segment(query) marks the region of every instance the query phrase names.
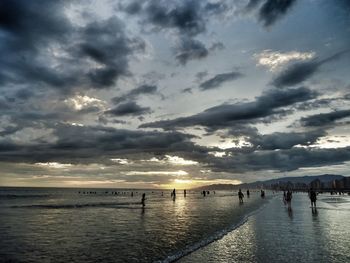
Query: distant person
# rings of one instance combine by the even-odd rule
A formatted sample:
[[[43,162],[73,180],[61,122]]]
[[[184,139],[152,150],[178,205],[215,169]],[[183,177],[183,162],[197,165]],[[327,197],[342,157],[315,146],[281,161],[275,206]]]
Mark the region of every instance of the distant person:
[[[145,207],[145,199],[146,201],[145,192],[144,194],[143,192],[141,201],[142,207]]]
[[[174,201],[176,197],[176,192],[175,188],[174,188],[171,194],[171,196],[173,199]]]
[[[185,188],[184,191],[184,197],[186,197],[187,193]]]
[[[247,198],[251,197],[250,196],[250,193],[249,188],[246,193],[247,193]]]
[[[286,191],[283,191],[283,202],[285,206],[287,204],[286,197],[287,199],[286,195]]]
[[[131,197],[135,196],[134,195],[133,191],[132,193],[131,191]]]
[[[240,201],[238,202],[243,203],[243,199],[244,195],[241,190],[240,188],[238,194],[239,200]]]
[[[309,197],[311,202],[311,206],[312,208],[316,208],[316,205],[317,195],[313,188],[311,188],[309,192]]]
[[[288,190],[286,194],[286,200],[288,207],[288,211],[291,211],[291,207],[292,195],[292,191],[290,190]]]
[[[205,198],[206,195],[206,191],[203,190],[202,193]]]
[[[263,190],[261,190],[261,198],[264,198],[265,196],[265,191]]]

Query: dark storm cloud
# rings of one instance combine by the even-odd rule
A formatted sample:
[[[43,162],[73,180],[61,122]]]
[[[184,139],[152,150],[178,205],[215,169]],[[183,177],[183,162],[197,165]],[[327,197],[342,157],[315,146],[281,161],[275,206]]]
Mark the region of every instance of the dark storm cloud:
[[[116,97],[112,98],[112,102],[116,104],[120,103],[125,101],[132,100],[136,99],[139,95],[153,95],[157,93],[157,89],[158,89],[156,85],[149,85],[145,84],[138,87],[119,97]]]
[[[266,27],[270,26],[287,13],[287,12],[293,5],[296,1],[297,0],[267,0],[261,7],[259,11],[259,19]]]
[[[325,136],[327,132],[320,130],[314,130],[316,131],[300,132],[301,133],[296,132],[284,133],[280,132],[276,132],[271,134],[251,136],[248,140],[253,146],[260,150],[265,150],[286,149],[290,149],[294,146],[299,145],[307,146],[313,144],[321,137]]]
[[[199,85],[200,89],[203,90],[214,89],[220,87],[223,83],[228,82],[234,80],[243,76],[243,74],[239,72],[230,72],[228,73],[223,73],[215,75],[214,77],[207,80],[203,82]]]
[[[193,60],[197,60],[202,59],[208,56],[209,52],[208,50],[202,42],[194,39],[192,38],[185,37],[183,38],[182,38],[179,45],[176,49],[176,58],[180,64],[185,65],[188,61]]]
[[[290,106],[298,102],[306,101],[315,98],[316,93],[305,87],[301,87],[296,89],[281,90],[275,89],[267,91],[255,99],[255,101],[242,103],[230,104],[225,104],[210,108],[200,113],[187,117],[183,117],[171,120],[166,120],[143,124],[139,127],[147,128],[154,127],[166,129],[172,129],[178,127],[186,127],[198,125],[211,128],[229,127],[229,126],[238,122],[257,122],[259,119],[282,113],[283,112],[282,107]]]
[[[205,21],[201,11],[201,6],[200,1],[188,0],[190,1],[182,1],[174,2],[170,4],[168,1],[154,0],[149,0],[145,6],[144,10],[145,18],[145,22],[154,25],[156,29],[160,30],[164,28],[170,28],[177,29],[181,33],[189,35],[196,35],[205,31]]]
[[[154,131],[150,132],[125,130],[99,126],[86,126],[82,127],[69,125],[56,124],[53,134],[58,139],[54,142],[47,142],[43,143],[37,142],[33,142],[30,144],[17,144],[10,140],[0,140],[0,161],[31,162],[59,161],[71,163],[81,162],[88,163],[103,162],[110,158],[119,154],[132,153],[141,154],[145,152],[165,154],[173,152],[205,152],[204,148],[194,145],[190,140],[194,136],[176,132],[158,132]]]
[[[56,1],[9,1],[5,0],[0,2],[0,52],[7,55],[0,58],[0,82],[4,88],[9,85],[28,85],[31,89],[46,88],[53,88],[64,93],[68,93],[74,90],[86,88],[106,88],[114,84],[121,76],[130,75],[128,68],[129,56],[144,49],[144,42],[139,38],[131,38],[126,35],[124,25],[118,18],[114,17],[104,21],[90,22],[84,26],[71,23],[65,13],[65,9],[78,2]]]
[[[306,117],[301,118],[300,121],[303,126],[307,127],[307,126],[311,127],[333,125],[338,120],[344,119],[345,118],[350,117],[350,110],[337,110],[339,111],[334,111],[329,113],[325,113],[317,114]]]
[[[203,1],[188,0],[186,1],[171,1],[173,2],[158,0],[150,0],[140,4],[136,2],[121,4],[119,4],[119,9],[131,15],[137,15],[141,24],[145,27],[150,27],[152,31],[170,30],[176,32],[179,38],[179,43],[175,48],[175,58],[180,64],[185,65],[190,60],[199,60],[207,57],[211,51],[215,51],[224,47],[221,42],[216,42],[209,48],[201,41],[194,39],[194,37],[206,31],[206,24],[209,17],[220,14],[227,11],[228,7],[226,3],[215,3]]]
[[[112,109],[107,111],[105,111],[105,114],[113,116],[119,116],[117,117],[124,116],[137,116],[149,113],[151,113],[151,109],[148,107],[143,107],[139,105],[134,101],[130,101],[122,104],[120,104]]]
[[[212,158],[208,158],[207,161],[214,171],[236,172],[244,172],[264,170],[291,171],[304,167],[320,167],[328,165],[334,165],[343,163],[350,160],[350,147],[325,149],[297,147],[292,147],[294,148],[282,150],[245,152],[244,153],[234,152],[234,157]]]
[[[335,54],[325,59],[321,60],[316,60],[304,62],[295,63],[288,67],[279,74],[272,82],[273,85],[280,88],[285,87],[296,85],[306,80],[316,73],[323,64],[327,63],[340,58],[349,51],[347,49],[346,51],[342,51]]]
[[[54,68],[46,65],[47,61],[43,60],[43,53],[47,52],[46,47],[52,42],[61,42],[66,41],[68,36],[72,35],[72,27],[70,23],[64,15],[64,1],[9,1],[5,0],[0,2],[0,27],[1,43],[0,50],[2,54],[6,54],[6,56],[1,56],[0,61],[1,74],[0,75],[0,81],[2,84],[9,83],[25,83],[30,82],[46,83],[55,87],[60,87],[64,85],[65,81],[69,82],[73,81],[58,68]]]
[[[104,66],[102,68],[94,69],[89,72],[88,75],[95,87],[104,87],[113,85],[118,77],[128,74],[128,55],[137,50],[143,50],[145,46],[144,42],[138,38],[131,39],[126,36],[124,24],[117,17],[113,17],[101,22],[93,22],[89,24],[83,29],[82,38],[84,42],[80,44],[81,54],[90,58]]]
[[[262,22],[265,27],[268,27],[274,24],[278,20],[285,16],[290,9],[291,11],[291,7],[295,4],[296,0],[249,0],[248,4],[245,7],[245,11],[248,12],[258,9],[257,10],[258,19]]]

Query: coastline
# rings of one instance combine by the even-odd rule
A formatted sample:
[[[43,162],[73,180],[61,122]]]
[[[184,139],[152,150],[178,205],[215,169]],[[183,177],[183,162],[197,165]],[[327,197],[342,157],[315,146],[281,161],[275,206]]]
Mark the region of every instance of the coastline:
[[[318,206],[317,213],[312,213],[307,195],[303,193],[299,193],[294,195],[292,203],[292,211],[290,214],[280,198],[272,198],[263,209],[248,218],[247,222],[229,233],[222,238],[209,244],[178,260],[179,263],[196,262],[312,262],[350,262],[350,256],[348,252],[348,247],[350,247],[350,234],[349,225],[343,220],[350,217],[350,198],[347,196],[341,196],[319,195],[317,204]]]

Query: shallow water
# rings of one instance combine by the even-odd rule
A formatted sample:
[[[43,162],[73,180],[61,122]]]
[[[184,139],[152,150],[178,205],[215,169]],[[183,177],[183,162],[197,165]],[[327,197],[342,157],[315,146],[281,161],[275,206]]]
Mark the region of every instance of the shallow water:
[[[28,262],[138,262],[171,261],[222,236],[244,220],[246,216],[266,203],[268,198],[263,200],[258,193],[252,193],[250,198],[245,198],[244,205],[239,205],[236,193],[219,191],[204,198],[197,192],[189,192],[185,198],[179,190],[175,202],[170,197],[170,191],[164,191],[164,197],[160,191],[134,190],[134,197],[130,197],[130,190],[95,189],[68,189],[0,188],[0,257],[3,261]],[[146,193],[146,208],[142,208],[140,201],[142,192]],[[119,195],[111,194],[119,190]]]
[[[317,212],[311,210],[309,200],[306,194],[294,194],[292,202],[292,212],[289,212],[284,205],[281,198],[275,198],[260,211],[248,219],[247,223],[241,227],[231,232],[219,240],[210,244],[179,260],[180,263],[199,262],[319,262],[346,263],[350,262],[350,256],[349,252],[350,244],[350,196],[332,196],[324,194],[318,196],[317,207]]]

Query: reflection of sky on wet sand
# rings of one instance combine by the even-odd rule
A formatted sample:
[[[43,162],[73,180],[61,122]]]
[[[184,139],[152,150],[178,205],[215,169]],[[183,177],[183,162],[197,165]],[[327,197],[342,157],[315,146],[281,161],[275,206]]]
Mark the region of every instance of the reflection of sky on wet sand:
[[[344,195],[345,202],[335,204],[321,201],[325,197],[319,194],[317,204],[318,206],[317,213],[312,212],[307,196],[303,194],[295,194],[292,201],[293,217],[289,217],[287,209],[279,198],[272,200],[265,209],[251,217],[246,224],[217,241],[203,248],[180,260],[181,263],[190,262],[200,262],[204,260],[207,262],[350,262],[350,257],[348,249],[350,246],[350,232],[349,228],[350,204],[350,198]]]

